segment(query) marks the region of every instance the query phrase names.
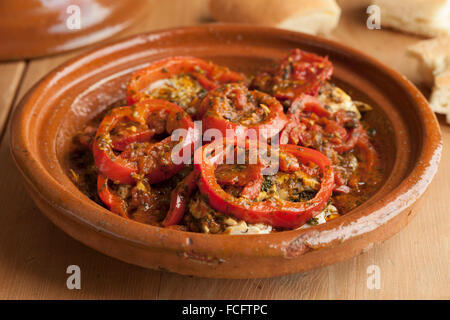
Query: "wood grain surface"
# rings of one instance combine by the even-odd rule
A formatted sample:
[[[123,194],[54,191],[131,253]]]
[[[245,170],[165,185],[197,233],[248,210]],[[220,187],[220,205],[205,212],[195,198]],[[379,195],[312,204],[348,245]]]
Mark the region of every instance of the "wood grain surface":
[[[450,127],[440,119],[444,145],[443,155],[439,171],[428,192],[418,215],[403,231],[384,243],[353,259],[306,273],[271,279],[255,280],[215,280],[187,277],[165,272],[153,271],[127,264],[105,256],[77,242],[58,229],[39,212],[25,192],[20,176],[11,159],[9,148],[9,131],[5,129],[10,110],[27,91],[33,85],[50,70],[81,51],[29,61],[0,64],[0,130],[1,134],[0,157],[0,217],[1,221],[0,244],[0,299],[263,299],[450,299],[449,279],[450,189]],[[365,26],[367,1],[345,0],[339,2],[344,11],[338,29],[330,36],[368,53],[397,69],[420,86],[422,81],[414,60],[405,55],[406,46],[421,39],[387,30],[368,30]],[[143,21],[120,36],[169,27],[198,24],[208,20],[205,0],[155,0],[150,15]],[[79,265],[81,269],[81,290],[69,290],[66,286],[66,268],[70,265]],[[369,289],[367,285],[368,269],[372,264],[380,268],[381,289]]]

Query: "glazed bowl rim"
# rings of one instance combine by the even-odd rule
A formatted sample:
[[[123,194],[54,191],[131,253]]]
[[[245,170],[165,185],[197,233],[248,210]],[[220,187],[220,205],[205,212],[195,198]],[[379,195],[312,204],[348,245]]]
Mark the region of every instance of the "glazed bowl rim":
[[[331,247],[376,229],[378,225],[372,225],[374,220],[366,217],[371,216],[384,224],[417,201],[425,191],[437,171],[442,145],[439,125],[425,98],[411,82],[399,73],[371,57],[354,49],[333,41],[315,36],[280,29],[231,24],[222,25],[213,24],[179,28],[164,29],[131,36],[91,50],[64,63],[53,70],[31,88],[23,98],[13,112],[11,130],[11,150],[16,163],[32,192],[53,207],[57,208],[60,213],[82,224],[86,224],[98,231],[112,237],[123,239],[135,245],[166,250],[184,251],[188,242],[190,250],[198,252],[209,253],[213,250],[221,250],[222,254],[250,255],[286,256],[286,246],[299,239],[314,248]],[[392,191],[387,205],[376,203],[360,212],[357,216],[347,215],[324,224],[305,229],[299,229],[270,234],[254,235],[216,235],[187,232],[152,226],[130,220],[126,220],[110,212],[86,197],[83,202],[57,182],[41,163],[39,155],[31,152],[29,134],[27,126],[27,115],[31,111],[38,96],[54,81],[64,77],[64,72],[111,53],[118,48],[130,47],[143,41],[151,42],[152,36],[170,36],[182,34],[206,33],[214,31],[225,32],[244,32],[271,33],[276,36],[281,36],[325,47],[332,47],[350,56],[356,56],[380,70],[403,88],[409,95],[413,96],[423,131],[423,141],[419,156],[413,168]],[[224,240],[235,244],[233,250],[219,248]],[[248,240],[258,244],[255,246],[247,246],[243,244]],[[65,202],[55,195],[64,194]],[[303,249],[302,254],[308,252]],[[268,250],[261,251],[263,247]]]

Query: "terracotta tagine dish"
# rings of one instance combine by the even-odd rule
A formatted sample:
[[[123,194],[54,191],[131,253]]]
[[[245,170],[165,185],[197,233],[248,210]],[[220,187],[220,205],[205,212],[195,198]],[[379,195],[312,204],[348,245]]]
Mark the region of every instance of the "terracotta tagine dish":
[[[149,1],[133,0],[114,1],[100,0],[49,1],[45,0],[21,0],[17,1],[0,1],[0,11],[3,15],[0,24],[1,44],[0,49],[0,60],[15,60],[43,56],[66,51],[85,46],[108,38],[125,29],[144,16],[148,11]]]
[[[202,277],[219,278],[253,278],[272,277],[303,272],[353,257],[386,240],[406,226],[418,211],[420,201],[437,171],[442,146],[439,125],[425,98],[412,83],[389,67],[364,54],[335,42],[304,34],[276,29],[237,25],[206,25],[202,26],[166,30],[139,35],[96,49],[67,62],[51,72],[30,90],[14,111],[11,130],[11,150],[29,193],[41,211],[56,225],[77,240],[109,256],[143,267]],[[126,97],[126,90],[132,74],[155,61],[176,56],[190,56],[211,61],[248,76],[277,62],[295,47],[329,59],[335,69],[331,81],[350,95],[354,100],[363,101],[372,107],[367,119],[376,135],[375,145],[383,168],[383,176],[373,193],[348,212],[324,223],[304,228],[279,231],[267,234],[230,235],[183,231],[187,229],[165,228],[124,218],[89,198],[73,182],[67,156],[75,135],[113,103]]]

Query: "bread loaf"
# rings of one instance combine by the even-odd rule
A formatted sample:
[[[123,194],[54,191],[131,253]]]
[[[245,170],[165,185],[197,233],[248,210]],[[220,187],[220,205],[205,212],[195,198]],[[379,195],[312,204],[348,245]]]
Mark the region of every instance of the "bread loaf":
[[[430,98],[430,105],[433,110],[438,113],[446,115],[446,120],[450,125],[450,68],[436,76],[433,91]]]
[[[372,3],[380,7],[381,27],[389,27],[410,33],[431,37],[450,35],[450,0],[372,0]]]
[[[210,12],[212,17],[218,21],[222,22],[243,23],[277,27],[297,31],[313,34],[328,34],[338,23],[341,10],[334,0],[228,0],[210,0]]]
[[[408,48],[409,53],[418,58],[421,66],[421,73],[425,75],[425,79],[433,88],[430,100],[430,106],[436,113],[446,114],[447,122],[450,123],[450,36],[429,40],[421,41]]]

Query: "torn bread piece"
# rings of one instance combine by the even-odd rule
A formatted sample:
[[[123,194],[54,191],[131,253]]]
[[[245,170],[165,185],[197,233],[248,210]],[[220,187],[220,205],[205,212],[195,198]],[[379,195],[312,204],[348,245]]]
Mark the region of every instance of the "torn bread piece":
[[[341,11],[335,0],[285,0],[281,1],[277,0],[210,0],[209,5],[211,16],[218,21],[225,22],[244,23],[276,27],[313,34],[327,34],[337,26]]]
[[[450,68],[436,76],[435,81],[434,87],[430,99],[430,105],[433,110],[438,113],[446,115],[446,120],[450,125]]]
[[[421,70],[419,72],[424,75],[424,79],[430,87],[433,85],[435,76],[443,72],[450,67],[450,36],[447,36],[434,39],[421,41],[416,43],[408,48],[408,53],[420,60],[420,66]]]
[[[435,113],[446,114],[448,123],[450,123],[450,36],[429,40],[421,41],[408,48],[408,52],[420,60],[420,71],[427,83],[433,87],[432,93],[430,99],[430,106]]]
[[[432,37],[450,35],[450,0],[405,0],[401,1],[383,0],[372,0],[372,4],[380,7],[381,23],[382,27],[390,27],[398,30],[423,36]]]

